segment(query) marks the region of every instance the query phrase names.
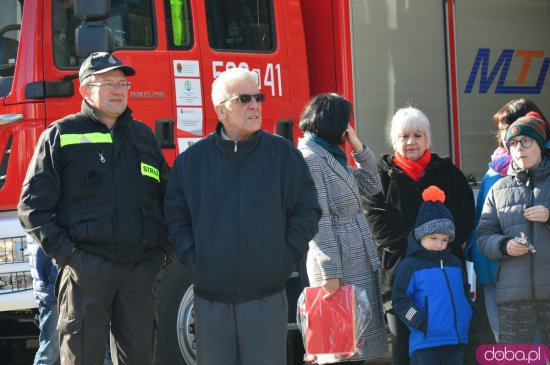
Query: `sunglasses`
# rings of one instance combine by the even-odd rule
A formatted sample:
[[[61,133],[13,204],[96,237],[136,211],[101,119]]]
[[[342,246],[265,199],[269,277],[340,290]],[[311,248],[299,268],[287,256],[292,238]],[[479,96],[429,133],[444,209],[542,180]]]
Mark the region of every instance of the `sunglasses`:
[[[261,93],[257,93],[259,94],[241,94],[235,95],[219,103],[222,104],[226,102],[238,99],[241,104],[247,104],[251,102],[252,98],[258,103],[264,102],[265,100],[265,94]]]

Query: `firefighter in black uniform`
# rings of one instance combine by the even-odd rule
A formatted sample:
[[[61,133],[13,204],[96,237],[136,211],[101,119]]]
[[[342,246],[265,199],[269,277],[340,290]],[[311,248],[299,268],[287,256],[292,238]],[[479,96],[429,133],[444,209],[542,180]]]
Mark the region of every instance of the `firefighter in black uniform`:
[[[81,95],[84,99],[79,113],[67,116],[53,123],[41,135],[26,175],[18,208],[22,226],[62,268],[59,278],[58,305],[61,364],[102,364],[110,325],[112,357],[120,364],[152,364],[155,325],[155,302],[153,287],[165,257],[162,248],[167,240],[162,220],[162,205],[168,172],[168,167],[154,136],[147,126],[133,119],[127,101],[130,84],[126,77],[134,75],[134,70],[109,53],[99,52],[90,55],[81,66],[79,74]]]

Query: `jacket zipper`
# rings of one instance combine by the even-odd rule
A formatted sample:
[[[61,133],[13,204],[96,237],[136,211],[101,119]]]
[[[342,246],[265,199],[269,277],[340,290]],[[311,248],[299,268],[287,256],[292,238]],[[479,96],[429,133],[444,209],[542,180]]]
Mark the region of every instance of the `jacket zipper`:
[[[458,344],[462,343],[461,342],[460,335],[457,326],[457,315],[455,303],[448,276],[444,267],[443,259],[441,257],[440,263],[441,269],[444,275],[451,299],[451,301],[453,312],[453,322],[455,331],[457,336]]]
[[[239,298],[241,297],[240,284],[240,274],[239,270],[240,266],[240,245],[241,227],[240,214],[237,213],[240,212],[241,199],[240,192],[241,181],[241,176],[240,161],[238,160],[238,156],[235,156],[236,167],[236,171],[238,183],[236,185],[237,193],[237,197],[236,201],[237,203],[236,218],[237,222],[236,227],[236,268],[237,290],[237,294]],[[234,143],[234,153],[237,153],[238,147],[238,143],[236,140]]]
[[[115,256],[118,252],[117,247],[119,228],[118,223],[118,197],[115,173],[115,134],[116,122],[112,129],[109,129],[109,134],[110,132],[112,140],[111,153],[111,174],[112,178],[113,190],[115,196],[113,202],[114,200],[113,217],[113,239],[115,246]]]
[[[530,258],[530,270],[531,292],[532,300],[535,300],[535,295],[534,272],[534,255],[528,251]],[[532,207],[534,203],[534,182],[532,177],[530,177],[528,183],[529,181],[530,195],[530,207]],[[534,231],[534,222],[529,220],[529,239],[531,242],[531,244],[535,243]]]

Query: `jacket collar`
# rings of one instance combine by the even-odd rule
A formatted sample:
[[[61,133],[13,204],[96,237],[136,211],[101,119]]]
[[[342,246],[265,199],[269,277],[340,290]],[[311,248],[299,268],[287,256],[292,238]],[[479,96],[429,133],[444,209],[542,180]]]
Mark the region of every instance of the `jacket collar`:
[[[408,238],[408,243],[406,256],[412,256],[424,258],[431,260],[437,260],[437,261],[441,260],[445,261],[445,260],[450,254],[450,248],[448,245],[445,250],[439,251],[430,251],[425,249],[420,243],[420,241],[415,239],[413,231],[410,231]]]
[[[81,107],[81,113],[85,116],[89,118],[94,122],[102,125],[106,127],[100,120],[97,108],[93,107],[84,100],[83,99]],[[118,125],[124,123],[126,123],[133,118],[131,116],[132,110],[127,106],[125,110],[118,118],[113,127],[113,128]]]
[[[547,148],[544,153],[541,161],[538,166],[533,169],[528,171],[528,176],[536,181],[543,180],[550,176],[550,149]],[[512,160],[509,166],[508,173],[509,176],[517,177],[519,173],[523,171],[519,167],[516,163]]]
[[[264,132],[262,129],[252,135],[249,139],[243,141],[235,142],[237,141],[227,140],[223,139],[221,135],[222,127],[223,126],[221,122],[218,122],[216,129],[214,133],[215,143],[222,153],[229,155],[238,156],[244,155],[249,153],[253,151],[258,145],[261,139]]]
[[[313,141],[305,138],[299,139],[298,149],[303,150],[308,149],[325,160],[327,165],[338,175],[342,178],[351,189],[354,193],[359,202],[361,202],[361,197],[357,187],[357,184],[353,175],[338,162],[329,152],[319,145]]]

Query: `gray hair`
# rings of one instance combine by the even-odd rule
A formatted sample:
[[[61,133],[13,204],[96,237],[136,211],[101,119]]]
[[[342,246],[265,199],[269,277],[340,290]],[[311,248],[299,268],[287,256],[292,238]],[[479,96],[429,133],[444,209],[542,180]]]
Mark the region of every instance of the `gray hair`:
[[[238,67],[239,68],[232,68],[228,69],[220,74],[214,81],[212,85],[212,90],[211,95],[212,101],[214,105],[219,105],[223,101],[231,97],[227,89],[229,84],[230,85],[237,81],[249,82],[253,83],[258,84],[258,74],[247,69]]]
[[[428,145],[431,145],[431,132],[429,120],[423,112],[413,107],[406,107],[398,110],[393,117],[391,121],[390,138],[390,143],[394,149],[399,140],[401,134],[405,131],[413,131],[420,130],[426,134]]]

